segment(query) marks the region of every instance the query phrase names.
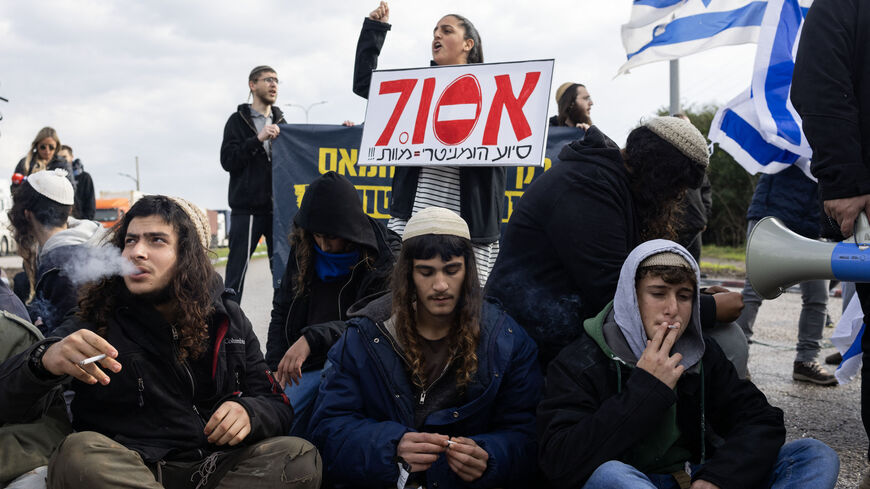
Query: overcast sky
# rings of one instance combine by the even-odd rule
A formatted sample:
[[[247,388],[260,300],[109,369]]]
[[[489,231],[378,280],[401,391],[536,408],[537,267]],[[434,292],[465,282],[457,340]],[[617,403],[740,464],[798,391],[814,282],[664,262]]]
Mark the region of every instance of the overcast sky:
[[[93,177],[97,190],[131,190],[135,183],[117,173],[134,173],[134,157],[139,156],[142,191],[182,196],[206,208],[226,208],[228,175],[219,165],[219,152],[225,120],[247,96],[247,74],[254,65],[269,64],[277,70],[281,82],[277,103],[307,105],[324,100],[328,103],[311,108],[310,123],[337,124],[346,119],[362,122],[366,102],[351,92],[355,48],[362,20],[378,3],[345,0],[245,2],[214,1],[78,1],[0,2],[0,96],[11,100],[0,104],[0,178],[8,178],[40,128],[49,124],[58,131],[62,143],[71,145]],[[593,98],[592,120],[620,145],[637,122],[668,103],[668,63],[645,64],[626,76],[613,77],[625,59],[619,26],[628,20],[631,0],[450,1],[430,2],[395,0],[390,3],[392,31],[388,35],[379,68],[425,67],[430,61],[431,30],[443,14],[454,12],[467,16],[480,31],[487,62],[555,58],[553,89],[566,80],[585,83]],[[749,86],[755,45],[719,48],[681,60],[681,101],[686,104],[724,103]],[[303,110],[283,106],[288,123],[304,123]]]

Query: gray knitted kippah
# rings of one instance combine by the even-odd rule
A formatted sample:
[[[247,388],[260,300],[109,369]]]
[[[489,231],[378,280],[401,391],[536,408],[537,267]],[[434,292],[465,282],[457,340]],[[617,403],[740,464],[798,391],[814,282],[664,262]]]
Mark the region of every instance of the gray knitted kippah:
[[[197,233],[199,239],[205,250],[209,249],[211,233],[207,214],[201,208],[190,202],[180,197],[167,197],[174,202],[185,212],[192,222]]]
[[[691,270],[692,268],[685,258],[676,253],[670,252],[662,252],[649,256],[641,262],[638,268],[644,268],[656,266],[665,266],[686,268]]]
[[[687,157],[700,164],[706,166],[709,164],[709,156],[707,142],[703,135],[689,122],[676,117],[666,116],[662,117],[656,117],[648,120],[643,125],[676,148]]]

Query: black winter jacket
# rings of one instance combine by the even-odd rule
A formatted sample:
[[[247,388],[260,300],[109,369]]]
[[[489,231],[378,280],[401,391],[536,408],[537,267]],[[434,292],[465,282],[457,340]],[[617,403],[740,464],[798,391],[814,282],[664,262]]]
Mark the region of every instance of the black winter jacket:
[[[821,200],[829,200],[870,194],[870,4],[860,0],[816,0],[808,12],[802,31],[793,74],[791,99],[802,120],[803,130],[813,150],[811,169],[819,181]]]
[[[491,243],[499,240],[504,209],[506,182],[506,171],[504,167],[461,167],[460,172],[460,215],[468,224],[472,241],[477,244]],[[377,61],[386,37],[386,32],[390,30],[391,25],[365,18],[358,42],[354,70],[353,92],[364,98],[368,97],[372,71],[377,68]],[[392,185],[390,208],[391,216],[402,219],[410,219],[419,179],[420,167],[398,166],[395,170]]]
[[[610,359],[586,332],[566,349],[549,365],[545,398],[538,407],[539,463],[545,474],[560,488],[580,488],[597,467],[610,460],[619,460],[658,425],[664,414],[676,403],[677,425],[692,454],[691,463],[701,463],[702,449],[706,457],[704,466],[693,474],[693,479],[703,478],[723,489],[749,489],[762,486],[766,483],[785,436],[782,411],[770,405],[763,394],[749,381],[738,379],[735,370],[715,341],[705,337],[706,349],[701,361],[703,372],[687,373],[678,381],[676,392],[647,372]]]
[[[223,289],[222,283],[217,276],[213,281],[214,312],[209,321],[208,347],[201,358],[180,363],[176,360],[177,332],[156,310],[127,296],[110,321],[104,338],[118,350],[122,371],[109,375],[112,381],[107,385],[88,385],[73,379],[70,387],[76,394],[71,406],[74,428],[79,431],[97,431],[138,452],[147,463],[162,460],[197,460],[219,448],[208,443],[202,430],[215,409],[228,400],[239,402],[246,410],[251,420],[251,431],[243,443],[247,444],[288,433],[294,412],[264,363],[258,341],[249,322],[237,305]],[[70,379],[40,380],[28,365],[29,354],[39,344],[0,364],[0,419],[13,418],[26,411],[54,386]],[[61,337],[83,328],[97,330],[94,326],[73,317],[56,332]]]
[[[628,178],[619,147],[596,127],[592,125],[583,138],[565,146],[559,155],[561,162],[542,175],[528,188],[515,208],[500,245],[500,252],[487,284],[487,294],[499,299],[508,313],[520,323],[538,343],[540,360],[545,365],[582,332],[582,321],[597,314],[614,296],[621,266],[632,249],[641,243],[640,231]],[[715,304],[711,296],[702,295],[702,324],[709,328],[715,321]]]
[[[240,104],[235,112],[229,118],[225,126],[220,158],[222,167],[231,174],[228,193],[228,203],[234,212],[260,215],[272,213],[272,167],[270,157],[257,137],[257,131],[252,121],[250,104]],[[285,123],[282,111],[276,106],[271,106],[273,124]]]
[[[382,223],[367,217],[379,245],[372,265],[361,263],[356,265],[347,279],[337,299],[337,310],[341,311],[341,320],[311,325],[308,325],[309,293],[295,299],[293,290],[299,270],[298,264],[293,254],[289,257],[281,285],[274,293],[266,350],[266,361],[271,369],[276,370],[284,354],[301,336],[305,337],[312,351],[302,367],[303,371],[322,369],[328,351],[346,330],[347,310],[354,303],[365,297],[387,290],[390,276],[395,259],[390,244],[399,246],[398,237],[388,231]]]

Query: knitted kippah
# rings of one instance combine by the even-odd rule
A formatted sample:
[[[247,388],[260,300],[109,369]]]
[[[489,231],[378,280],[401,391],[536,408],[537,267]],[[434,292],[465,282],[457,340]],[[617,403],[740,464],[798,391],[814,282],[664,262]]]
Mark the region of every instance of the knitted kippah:
[[[680,118],[668,116],[656,117],[648,120],[643,125],[676,148],[687,157],[700,164],[706,166],[709,164],[709,156],[707,142],[703,135],[691,123]]]
[[[71,183],[67,177],[68,171],[61,169],[45,170],[30,175],[26,178],[32,188],[42,195],[62,205],[74,205],[74,190]]]
[[[180,197],[167,197],[174,202],[187,214],[194,226],[200,241],[204,248],[208,251],[211,237],[210,227],[207,214],[200,208],[194,204]]]
[[[447,209],[438,207],[428,207],[413,215],[406,225],[402,240],[406,241],[411,238],[423,235],[430,234],[452,235],[470,239],[470,233],[466,222],[456,213]]]
[[[559,101],[564,93],[566,92],[568,88],[569,88],[576,83],[573,82],[565,82],[558,87],[555,93],[555,100],[558,105]]]
[[[665,266],[686,268],[691,270],[693,268],[684,257],[674,252],[662,252],[649,256],[641,262],[638,268],[644,268],[656,266]]]

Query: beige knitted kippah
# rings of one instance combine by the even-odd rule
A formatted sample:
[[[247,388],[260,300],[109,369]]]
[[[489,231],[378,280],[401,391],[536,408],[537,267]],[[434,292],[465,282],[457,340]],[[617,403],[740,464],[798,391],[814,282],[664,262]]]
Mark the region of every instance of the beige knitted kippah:
[[[575,84],[573,83],[575,82],[565,82],[558,87],[555,93],[555,100],[558,105],[559,101],[568,88]]]
[[[457,214],[447,209],[438,207],[429,207],[420,211],[409,219],[406,225],[402,239],[405,241],[414,237],[430,234],[452,235],[470,239],[470,233],[467,223]]]
[[[693,268],[684,257],[674,252],[662,252],[650,256],[642,261],[638,268],[644,268],[658,266],[683,267],[691,270]]]
[[[679,150],[685,156],[698,163],[705,166],[709,165],[709,156],[707,142],[703,135],[691,123],[680,118],[668,116],[651,118],[642,125],[646,127]]]
[[[208,251],[211,237],[210,227],[207,214],[201,208],[190,202],[180,197],[168,197],[180,207],[188,216],[192,222],[195,228],[200,241],[204,248]]]

